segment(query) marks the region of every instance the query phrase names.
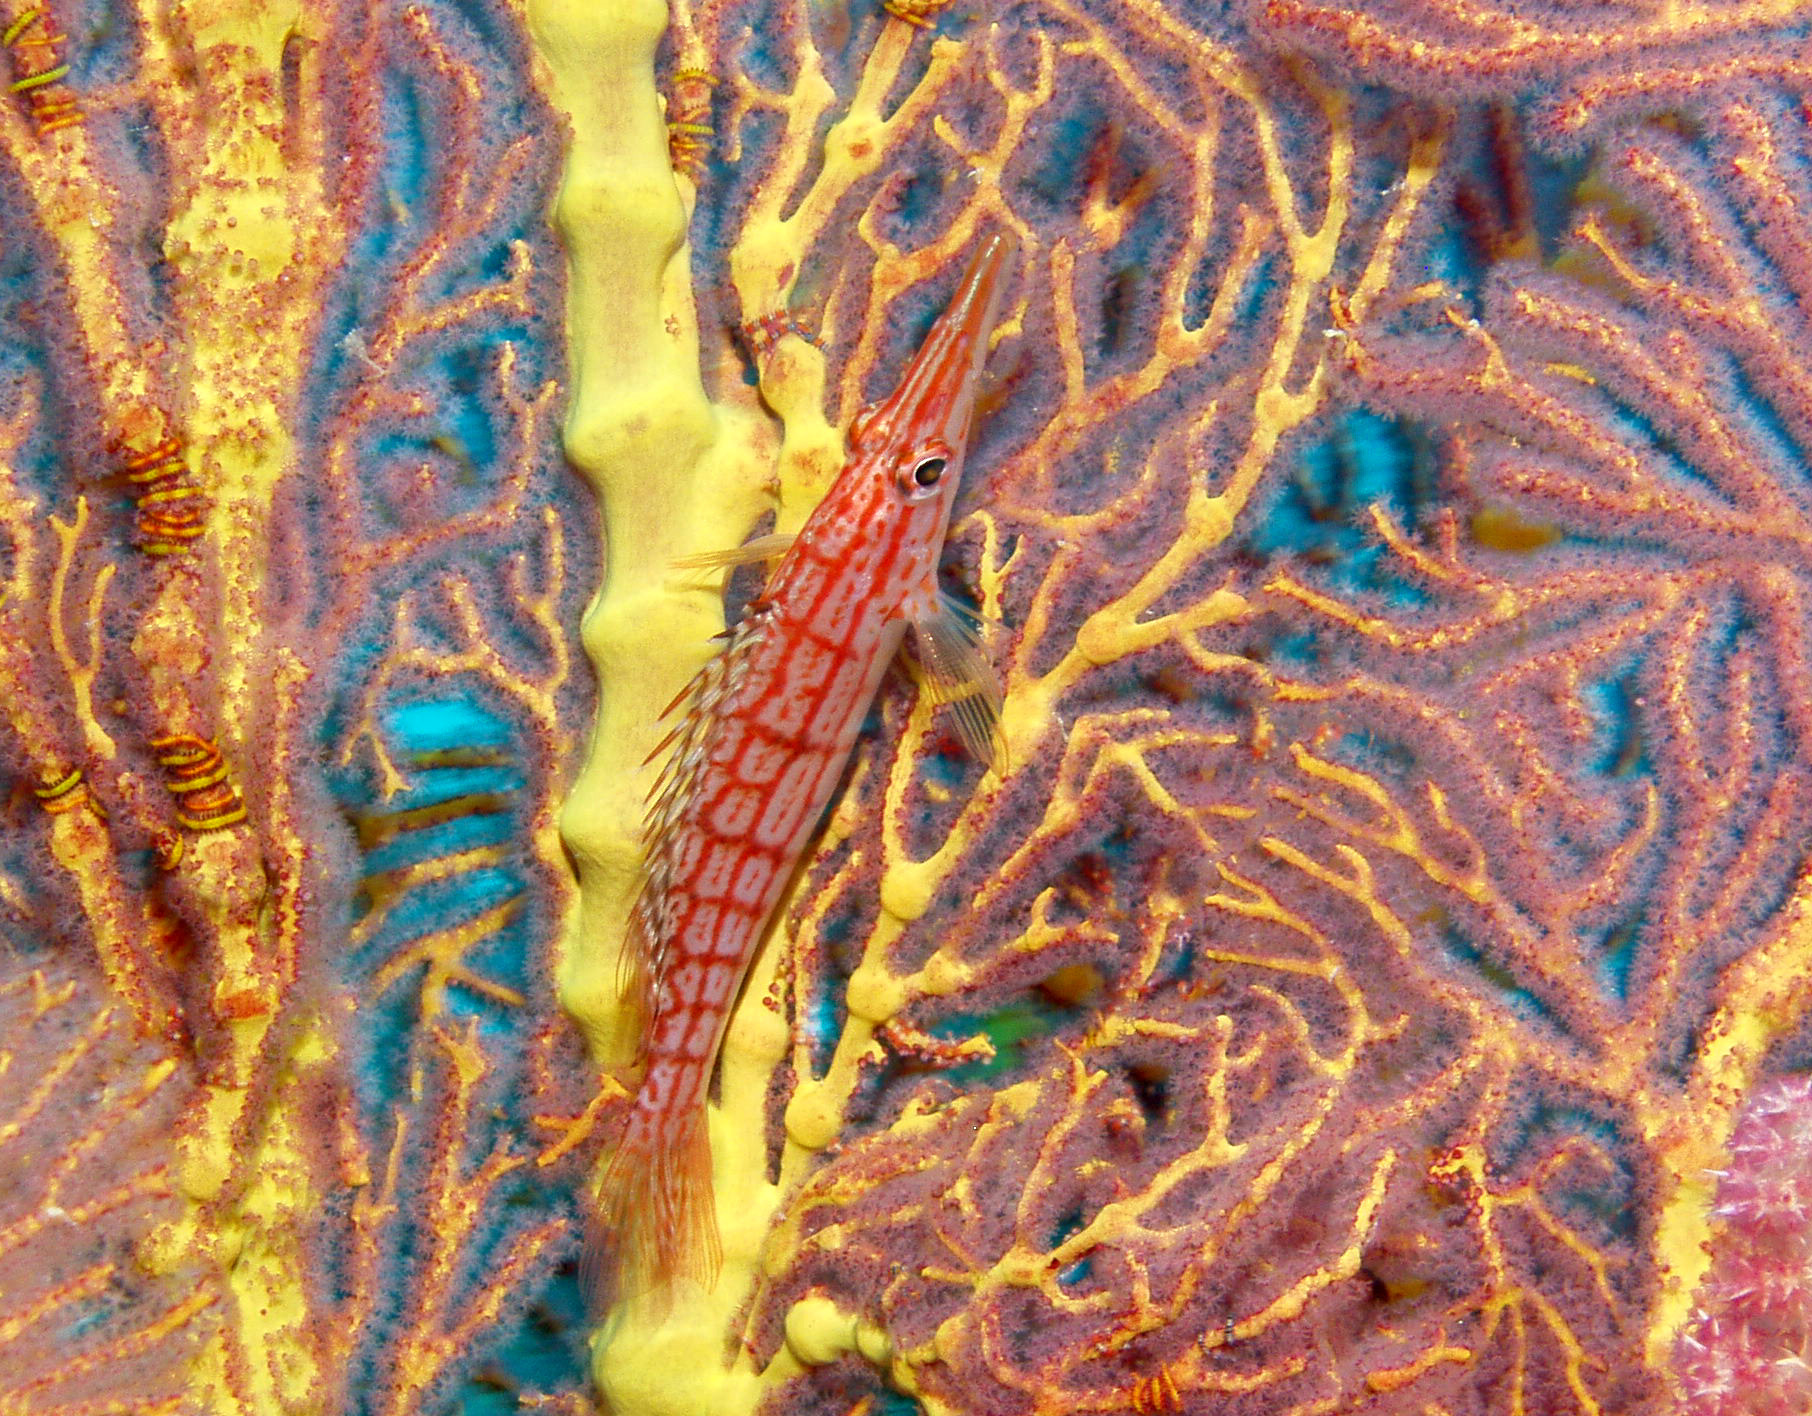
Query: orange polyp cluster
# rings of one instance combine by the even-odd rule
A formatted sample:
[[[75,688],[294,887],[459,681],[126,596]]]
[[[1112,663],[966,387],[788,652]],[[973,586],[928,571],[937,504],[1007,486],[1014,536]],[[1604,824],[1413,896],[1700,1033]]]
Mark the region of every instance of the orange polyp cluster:
[[[745,342],[758,363],[765,362],[782,339],[790,336],[797,337],[815,348],[824,348],[822,341],[809,325],[787,311],[782,310],[768,313],[742,323],[739,328]]]
[[[205,498],[190,476],[180,440],[170,436],[145,453],[130,458],[126,464],[126,475],[134,485],[139,550],[151,555],[185,555],[205,532]]]
[[[29,6],[12,21],[0,37],[0,43],[11,51],[14,77],[9,89],[14,93],[23,96],[40,135],[83,122],[83,115],[76,97],[65,82],[70,70],[61,50],[66,37],[57,30],[47,9]]]
[[[190,734],[173,734],[153,739],[152,746],[159,766],[165,770],[167,788],[178,802],[177,819],[182,826],[197,832],[217,831],[244,821],[247,813],[241,797],[215,743]]]

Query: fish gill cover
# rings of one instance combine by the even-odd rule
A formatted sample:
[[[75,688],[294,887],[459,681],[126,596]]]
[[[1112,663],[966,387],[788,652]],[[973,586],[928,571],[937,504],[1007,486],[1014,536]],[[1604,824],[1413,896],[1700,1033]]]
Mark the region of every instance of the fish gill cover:
[[[1806,1338],[1804,1071],[1812,1069],[1808,599],[1812,177],[1805,6],[1782,0],[1707,6],[978,3],[34,5],[5,0],[3,157],[0,689],[9,790],[0,864],[0,1407],[32,1413],[582,1410],[575,1201],[625,1088],[594,1069],[633,1050],[614,985],[655,721],[724,622],[718,585],[671,562],[800,521],[841,464],[840,428],[898,373],[982,233],[1009,230],[1020,249],[945,569],[946,588],[978,609],[1007,689],[1001,771],[984,776],[910,677],[888,686],[733,1020],[712,1120],[725,1272],[659,1323],[618,1313],[595,1344],[595,1377],[617,1413],[1760,1413],[1803,1409]]]

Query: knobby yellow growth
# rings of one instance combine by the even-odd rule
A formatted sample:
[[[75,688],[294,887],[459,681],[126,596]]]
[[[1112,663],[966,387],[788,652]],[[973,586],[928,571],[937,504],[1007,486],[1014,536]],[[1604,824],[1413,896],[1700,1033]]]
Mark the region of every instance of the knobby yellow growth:
[[[0,772],[0,1410],[256,1413],[433,1409],[571,1291],[555,1273],[578,1161],[624,1099],[617,957],[639,867],[645,752],[722,622],[718,578],[673,563],[801,522],[840,465],[844,429],[985,231],[1004,228],[1020,250],[944,573],[979,609],[1007,690],[998,773],[966,761],[929,694],[890,684],[732,1022],[710,1125],[726,1265],[715,1291],[612,1317],[595,1342],[597,1378],[619,1416],[874,1408],[883,1385],[952,1412],[1378,1411],[1647,1416],[1746,1351],[1772,1216],[1736,1234],[1752,1136],[1786,1138],[1754,1097],[1803,1061],[1812,997],[1806,459],[1809,152],[1791,103],[1808,0],[1662,9],[1639,25],[1579,25],[1563,6],[1032,0],[1019,4],[544,0],[0,3],[0,174],[11,204],[0,240]],[[554,450],[563,292],[571,375],[564,448],[603,508],[602,583],[582,629],[601,698],[581,776],[555,820],[584,694],[568,682],[590,512]],[[1536,213],[1529,143],[1601,143],[1564,230]],[[562,290],[545,220],[558,130],[572,139],[553,212],[572,278]],[[551,998],[550,974],[608,1074],[598,1090]]]
[[[604,510],[605,582],[585,617],[582,638],[600,680],[600,704],[590,747],[563,814],[562,832],[580,872],[580,901],[568,931],[560,996],[606,1060],[621,1062],[634,1052],[618,1012],[617,957],[637,879],[645,755],[658,739],[659,715],[704,660],[724,619],[714,579],[675,572],[676,558],[740,543],[759,514],[777,447],[764,421],[708,402],[701,384],[685,231],[689,205],[668,163],[667,132],[654,88],[652,55],[666,18],[659,2],[603,7],[577,1],[530,5],[530,26],[550,71],[554,101],[572,122],[571,151],[554,210],[570,259],[571,400],[566,433],[567,456],[596,489]],[[711,1124],[725,1265],[717,1293],[650,1328],[627,1320],[609,1327],[596,1353],[598,1380],[615,1408],[654,1414],[745,1409],[747,1379],[696,1358],[726,1327],[730,1304],[748,1289],[772,1199],[761,1173],[756,1129],[725,1118],[758,1114],[762,1079],[784,1051],[784,1028],[759,1006],[767,981],[757,975],[726,1042],[723,1105]]]
[[[219,514],[202,569],[165,579],[134,640],[157,721],[229,741],[238,755],[267,710],[268,674],[292,678],[294,666],[271,662],[255,627],[267,595],[262,541],[274,486],[292,458],[287,412],[272,394],[301,386],[310,343],[300,331],[313,318],[330,265],[300,266],[292,259],[293,211],[323,207],[319,162],[294,164],[279,148],[279,72],[300,8],[278,4],[223,12],[193,35],[198,57],[235,101],[197,104],[182,138],[202,160],[174,199],[164,253],[175,275],[175,307],[188,395],[187,445],[214,473]],[[218,939],[220,969],[213,991],[225,1046],[198,1125],[184,1138],[176,1178],[190,1210],[158,1236],[146,1256],[153,1266],[186,1267],[206,1253],[228,1273],[225,1324],[198,1357],[193,1387],[210,1409],[286,1409],[317,1388],[321,1377],[300,1321],[306,1310],[298,1252],[286,1236],[306,1223],[317,1200],[300,1138],[280,1112],[258,1131],[255,1188],[241,1196],[225,1223],[218,1207],[224,1180],[241,1165],[247,1089],[277,1006],[277,980],[292,962],[271,953],[295,942],[265,933],[266,880],[244,833],[230,830],[196,836],[180,869],[185,892]],[[71,220],[54,228],[70,258],[81,320],[96,360],[114,368],[110,407],[119,411],[115,445],[138,446],[170,433],[148,401],[169,391],[114,322],[124,295],[93,248],[94,224]],[[297,1068],[319,1059],[328,1045],[310,1032],[286,1049]],[[345,228],[331,219],[314,227],[329,262]],[[254,361],[245,357],[244,332],[256,326],[270,341]],[[152,76],[167,72],[175,57],[154,43],[146,62]],[[22,168],[44,161],[21,153]]]
[[[929,741],[930,703],[918,703],[884,782],[860,795],[882,818],[879,862],[854,854],[816,893],[798,935],[778,927],[732,1023],[711,1130],[726,1261],[718,1288],[656,1321],[617,1313],[599,1339],[595,1370],[613,1409],[630,1414],[752,1410],[760,1395],[843,1352],[859,1352],[938,1412],[946,1407],[916,1379],[916,1368],[985,1342],[989,1301],[1061,1263],[1026,1251],[977,1279],[973,1313],[947,1321],[933,1347],[896,1351],[881,1330],[820,1297],[790,1309],[781,1350],[763,1365],[723,1346],[730,1322],[764,1280],[757,1263],[769,1223],[843,1131],[861,1068],[912,1031],[900,1018],[912,1004],[970,988],[999,958],[1051,949],[1072,937],[1037,910],[1033,928],[986,959],[963,958],[960,940],[908,970],[894,963],[897,948],[977,843],[1008,828],[1012,776],[1057,751],[1065,763],[1045,814],[1020,856],[1074,828],[1086,797],[1115,769],[1132,775],[1166,816],[1188,815],[1146,764],[1189,733],[1129,735],[1126,715],[1089,716],[1058,743],[1059,702],[1091,673],[1169,645],[1213,672],[1232,662],[1202,647],[1201,637],[1253,613],[1243,596],[1217,589],[1153,614],[1233,531],[1281,440],[1323,405],[1326,344],[1311,321],[1337,264],[1360,263],[1344,309],[1358,319],[1378,296],[1444,152],[1438,125],[1416,140],[1383,230],[1362,232],[1369,254],[1351,253],[1352,115],[1342,95],[1302,78],[1328,130],[1312,220],[1259,77],[1229,50],[1214,50],[1199,66],[1216,118],[1202,127],[1189,243],[1197,258],[1222,236],[1211,196],[1221,122],[1251,125],[1270,210],[1244,212],[1206,320],[1186,326],[1172,302],[1150,361],[1133,375],[1088,385],[1074,307],[1078,248],[1070,236],[1048,244],[1014,212],[1002,175],[1029,122],[1052,99],[1053,43],[1035,34],[1030,77],[1016,77],[985,22],[960,41],[926,36],[905,19],[881,26],[846,107],[825,127],[833,99],[808,29],[795,29],[791,92],[738,91],[736,107],[773,109],[783,124],[776,167],[761,185],[728,258],[732,282],[748,322],[788,309],[831,215],[868,190],[911,133],[932,126],[972,190],[958,217],[931,245],[906,253],[879,234],[874,196],[855,227],[877,256],[860,301],[841,300],[823,332],[853,350],[833,395],[822,348],[789,336],[757,357],[760,395],[787,430],[778,448],[756,409],[705,398],[684,246],[690,179],[674,176],[651,66],[664,14],[657,5],[603,14],[544,4],[530,18],[574,134],[557,220],[570,254],[573,387],[567,453],[597,488],[605,510],[606,580],[584,629],[603,695],[596,733],[563,825],[581,873],[581,906],[569,932],[562,997],[609,1063],[630,1052],[616,1004],[616,955],[637,877],[644,758],[660,711],[697,668],[720,621],[715,586],[694,586],[670,567],[681,554],[737,544],[766,503],[760,495],[778,459],[778,524],[796,525],[839,463],[837,424],[851,412],[882,349],[889,308],[902,292],[951,265],[989,223],[1006,225],[1020,238],[1033,286],[1052,285],[1069,387],[1037,438],[989,479],[1008,488],[1042,487],[1050,456],[1113,407],[1159,391],[1225,345],[1261,252],[1282,260],[1281,289],[1233,466],[1216,479],[1193,478],[1170,545],[1122,592],[1091,614],[1053,661],[1045,634],[1075,555],[1067,535],[1005,662],[1008,777],[980,789],[929,856],[916,853],[901,829]],[[873,879],[880,908],[846,992],[847,1015],[826,1068],[777,1021],[767,996],[776,961],[794,955],[795,1013],[805,1013],[823,913],[853,878]],[[980,148],[963,142],[937,108],[979,74],[1001,105],[998,129]],[[776,1067],[794,1064],[778,1189],[769,1183],[760,1117]],[[982,604],[995,615],[1018,568],[983,510]],[[818,1200],[788,1215],[768,1245],[767,1274],[794,1255]],[[1064,8],[1132,91],[1139,83],[1110,32]],[[1110,248],[1126,214],[1097,196],[1080,239]],[[1318,1293],[1355,1271],[1353,1246],[1298,1283],[1299,1295]],[[1396,1154],[1387,1154],[1351,1224],[1362,1234]],[[1173,46],[1197,43],[1154,7],[1140,21]],[[1090,1242],[1121,1232],[1155,1200],[1104,1216]],[[1307,1298],[1297,1295],[1253,1318],[1253,1332],[1293,1318]],[[1099,518],[1130,514],[1147,492],[1151,473]],[[1210,401],[1188,438],[1206,438],[1221,416]],[[840,812],[822,849],[834,851],[852,825]],[[900,98],[904,68],[927,43],[925,62]],[[1059,536],[1086,530],[1037,512],[1033,517]],[[1151,908],[1174,919],[1184,903],[1164,893]],[[1165,929],[1142,964],[1153,970]]]
[[[1630,60],[1679,18],[1602,52],[1529,18],[1529,51],[1480,49],[1438,5],[1384,21],[1324,6],[1272,4],[1260,19],[1299,47],[1277,51],[1168,4],[1049,1],[1001,14],[912,0],[875,15],[779,0],[752,23],[732,4],[674,0],[666,114],[651,77],[661,14],[539,26],[575,135],[560,224],[572,250],[575,399],[568,447],[604,500],[609,571],[586,631],[606,705],[567,823],[586,895],[568,941],[565,996],[607,1062],[622,1060],[613,958],[636,879],[641,755],[717,624],[715,593],[666,569],[677,555],[731,545],[767,510],[791,530],[837,470],[841,429],[899,353],[926,294],[989,227],[1013,233],[1022,265],[994,350],[1003,387],[948,560],[979,603],[1006,687],[1000,772],[957,766],[928,695],[890,694],[733,1021],[711,1133],[730,1261],[714,1294],[683,1296],[663,1327],[616,1314],[597,1347],[598,1380],[624,1414],[848,1401],[846,1380],[886,1382],[935,1416],[996,1405],[1029,1411],[1456,1409],[1484,1392],[1507,1414],[1653,1410],[1707,1265],[1710,1188],[1742,1102],[1805,1024],[1803,712],[1801,511],[1739,390],[1712,388],[1732,357],[1787,407],[1810,407],[1775,290],[1806,281],[1804,253],[1748,214],[1804,206],[1770,109],[1708,98],[1704,129],[1751,201],[1711,198],[1698,136],[1618,127],[1623,182],[1647,206],[1584,216],[1559,259],[1529,209],[1525,111],[1493,87],[1547,53],[1572,55],[1552,132],[1605,124],[1693,90],[1691,65]],[[1757,49],[1721,57],[1705,81],[1742,86],[1776,73],[1765,40],[1795,7],[1759,6],[1718,24]],[[716,270],[686,270],[683,229],[695,181],[712,188]],[[695,321],[687,284],[745,334],[759,409],[721,332]],[[1681,440],[1662,453],[1631,430],[1657,411]],[[1438,278],[1450,240],[1491,273]],[[1367,91],[1372,62],[1416,101]],[[1674,232],[1670,256],[1646,243],[1647,221]]]
[[[38,807],[0,871],[0,896],[28,922],[25,955],[7,938],[0,1071],[28,1081],[31,1104],[0,1119],[6,1169],[20,1178],[0,1209],[0,1328],[13,1337],[65,1333],[54,1372],[20,1361],[0,1384],[0,1407],[279,1413],[336,1408],[359,1379],[371,1410],[412,1410],[456,1366],[560,1238],[560,1223],[504,1224],[527,1154],[489,1137],[498,1055],[477,1044],[474,998],[509,1032],[531,999],[471,964],[527,913],[561,908],[566,884],[546,785],[501,789],[521,838],[459,854],[433,836],[459,803],[360,812],[364,743],[383,799],[422,788],[423,754],[395,761],[393,710],[466,679],[551,758],[561,753],[567,676],[563,510],[539,507],[527,542],[513,539],[556,390],[509,334],[536,321],[537,256],[511,223],[542,137],[480,133],[479,115],[516,78],[425,5],[356,14],[330,0],[120,8],[104,24],[21,3],[2,16],[16,79],[0,112],[0,146],[17,201],[3,244],[45,316],[6,388],[0,491],[8,566],[0,644],[5,758]],[[545,894],[526,910],[513,899],[398,942],[398,898],[420,887],[508,877],[528,861]],[[374,1089],[358,1094],[356,1032],[419,978],[420,998]],[[403,863],[359,883],[356,850],[409,832]],[[385,131],[385,104],[406,88],[419,128]],[[477,536],[483,577],[434,552]],[[372,201],[390,142],[407,151],[384,201]],[[457,428],[478,423],[490,444],[459,467]],[[437,378],[449,364],[463,368],[457,411]],[[465,1263],[475,1242],[491,1256],[477,1290]]]

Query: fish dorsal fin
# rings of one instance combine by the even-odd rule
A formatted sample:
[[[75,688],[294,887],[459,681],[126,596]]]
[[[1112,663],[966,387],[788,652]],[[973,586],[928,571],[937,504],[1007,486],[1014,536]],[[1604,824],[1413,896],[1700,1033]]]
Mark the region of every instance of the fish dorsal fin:
[[[999,722],[1003,699],[999,680],[983,649],[977,627],[968,611],[941,593],[924,596],[911,613],[916,651],[923,677],[934,702],[953,707],[957,731],[968,752],[989,768],[1004,770],[1005,755]]]
[[[757,563],[770,563],[783,557],[797,538],[791,533],[774,533],[755,538],[739,546],[727,550],[706,552],[679,558],[672,563],[677,569],[711,569],[734,568]]]
[[[707,661],[661,715],[669,730],[646,760],[651,762],[666,748],[669,753],[647,795],[643,821],[641,883],[630,917],[629,937],[619,960],[618,982],[622,997],[638,1006],[644,1027],[654,1015],[665,967],[672,922],[661,913],[669,907],[678,836],[703,762],[705,735],[738,681],[747,657],[747,646],[760,620],[753,614],[725,633],[723,647]]]

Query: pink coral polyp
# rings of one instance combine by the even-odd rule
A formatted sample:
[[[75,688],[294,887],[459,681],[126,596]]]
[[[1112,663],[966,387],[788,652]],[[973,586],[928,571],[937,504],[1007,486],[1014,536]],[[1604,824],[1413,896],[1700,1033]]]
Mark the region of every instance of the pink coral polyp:
[[[1697,1306],[1677,1345],[1677,1373],[1687,1416],[1800,1416],[1812,1407],[1812,1222],[1812,1078],[1797,1077],[1777,1082],[1758,1093],[1742,1115],[1729,1146],[1729,1160],[1717,1186],[1710,1270],[1699,1291]]]

